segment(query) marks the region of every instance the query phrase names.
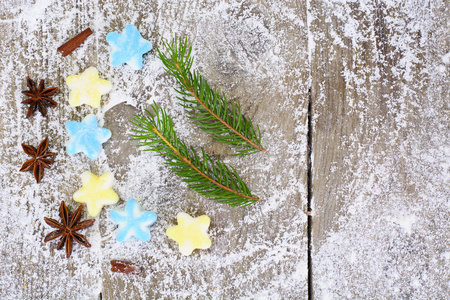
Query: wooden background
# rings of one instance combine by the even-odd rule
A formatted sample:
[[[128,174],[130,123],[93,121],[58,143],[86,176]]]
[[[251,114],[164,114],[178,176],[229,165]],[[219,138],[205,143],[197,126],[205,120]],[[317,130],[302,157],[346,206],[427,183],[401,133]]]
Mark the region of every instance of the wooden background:
[[[95,1],[9,0],[0,4],[0,219],[0,295],[2,299],[152,299],[236,299],[240,298],[283,299],[331,299],[354,298],[446,299],[450,292],[450,183],[449,72],[450,54],[448,19],[450,7],[448,1],[258,1],[254,0],[200,1],[136,1],[104,0]],[[231,100],[240,100],[245,114],[261,126],[263,145],[269,152],[246,157],[230,157],[231,151],[215,143],[190,123],[181,107],[177,105],[174,80],[165,73],[154,49],[144,56],[144,69],[134,72],[126,66],[112,67],[109,63],[109,47],[105,39],[107,32],[120,32],[128,24],[134,24],[155,48],[175,34],[188,38],[193,47],[196,65],[207,79],[224,91]],[[128,139],[131,127],[128,120],[155,101],[169,111],[179,134],[188,144],[205,147],[206,151],[234,166],[262,202],[242,210],[209,202],[186,188],[164,165],[162,159],[139,150]],[[43,239],[50,229],[43,221],[44,216],[56,218],[60,201],[64,199],[72,212],[77,206],[71,196],[81,186],[79,175],[87,169],[99,175],[111,170],[116,180],[114,187],[121,199],[118,205],[104,208],[92,228],[84,231],[93,248],[76,247],[69,261],[54,243],[44,244]],[[91,161],[83,155],[67,156],[64,148],[69,136],[63,126],[68,120],[79,120],[94,112],[113,133],[98,161]],[[115,240],[116,228],[108,213],[133,197],[140,197],[144,208],[158,213],[158,222],[151,228],[152,238],[147,244],[134,240],[121,244]],[[196,216],[205,213],[210,216],[212,247],[185,258],[178,253],[177,246],[164,235],[167,228],[175,224],[179,210]],[[97,67],[102,78],[110,79],[115,89],[103,99],[102,108],[69,107],[65,78],[91,66]],[[20,104],[27,74],[36,81],[44,78],[47,86],[59,86],[55,99],[60,106],[50,110],[47,119],[37,114],[26,120],[26,107]],[[57,152],[56,162],[38,185],[31,174],[17,172],[26,157],[19,144],[37,144],[49,135],[51,151]],[[89,26],[95,33],[71,55],[63,59],[55,48]],[[141,265],[144,273],[138,277],[110,273],[109,261],[113,259],[131,260]],[[311,271],[308,276],[308,206],[312,209]]]

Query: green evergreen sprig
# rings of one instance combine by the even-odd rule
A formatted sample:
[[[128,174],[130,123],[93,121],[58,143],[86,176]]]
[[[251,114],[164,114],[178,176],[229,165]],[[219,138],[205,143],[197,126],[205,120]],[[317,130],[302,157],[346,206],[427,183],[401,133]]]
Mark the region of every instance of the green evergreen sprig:
[[[172,171],[181,177],[183,181],[188,183],[188,186],[202,195],[206,196],[215,201],[233,206],[240,207],[246,206],[256,202],[260,199],[252,195],[248,187],[239,176],[234,168],[228,166],[217,160],[213,161],[201,147],[201,158],[196,152],[193,147],[188,148],[184,143],[178,139],[173,127],[173,122],[170,116],[166,113],[164,109],[160,108],[155,103],[151,106],[156,116],[151,115],[146,109],[146,115],[135,115],[131,123],[139,129],[133,129],[132,140],[136,140],[140,141],[139,146],[145,146],[149,148],[145,151],[155,151],[161,156],[165,156],[167,165],[171,166]]]
[[[228,103],[225,94],[218,91],[216,87],[210,87],[207,82],[198,71],[191,71],[192,64],[194,59],[191,55],[192,47],[187,48],[187,40],[179,40],[175,37],[170,44],[163,42],[167,55],[163,53],[158,49],[159,56],[164,65],[167,72],[175,78],[180,85],[182,89],[175,89],[180,95],[181,105],[186,108],[190,119],[203,130],[211,135],[215,140],[227,144],[236,151],[234,155],[247,155],[259,152],[267,152],[261,145],[261,133],[258,125],[256,131],[250,119],[245,117],[242,113],[240,104]]]

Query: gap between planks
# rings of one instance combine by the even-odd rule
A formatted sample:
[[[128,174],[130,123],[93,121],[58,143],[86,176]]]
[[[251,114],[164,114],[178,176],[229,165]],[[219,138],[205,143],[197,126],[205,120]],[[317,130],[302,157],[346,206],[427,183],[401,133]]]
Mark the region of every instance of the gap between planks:
[[[308,300],[313,300],[312,267],[312,162],[311,158],[312,154],[312,104],[311,87],[309,87],[308,92],[308,102],[307,125],[307,235],[308,239],[307,246],[307,255],[308,277]]]

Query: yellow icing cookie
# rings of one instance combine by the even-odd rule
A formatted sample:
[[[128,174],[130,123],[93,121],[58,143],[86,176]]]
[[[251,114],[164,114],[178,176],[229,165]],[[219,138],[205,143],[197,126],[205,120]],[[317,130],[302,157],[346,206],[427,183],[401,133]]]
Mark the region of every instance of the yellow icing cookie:
[[[94,108],[98,108],[100,105],[101,96],[108,93],[112,88],[112,83],[107,80],[101,79],[99,77],[97,69],[92,66],[84,71],[81,75],[71,75],[66,78],[66,82],[70,89],[69,104],[74,107],[84,104],[89,105]]]
[[[187,256],[191,254],[194,249],[208,249],[211,245],[211,241],[207,233],[208,228],[210,224],[210,219],[206,214],[196,218],[193,218],[186,213],[180,212],[177,216],[178,225],[168,228],[166,232],[167,236],[179,244],[179,249],[182,254]]]
[[[88,171],[87,171],[80,175],[82,182],[82,188],[75,192],[72,198],[77,202],[86,204],[88,212],[92,217],[96,217],[100,212],[103,206],[117,203],[119,199],[118,195],[113,191],[112,187],[114,178],[112,174],[108,172],[100,176],[99,177]]]

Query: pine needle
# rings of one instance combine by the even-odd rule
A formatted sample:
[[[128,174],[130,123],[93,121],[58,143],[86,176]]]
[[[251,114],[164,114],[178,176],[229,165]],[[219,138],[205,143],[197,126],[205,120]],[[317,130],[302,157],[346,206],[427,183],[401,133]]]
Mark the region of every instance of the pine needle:
[[[190,119],[203,130],[211,135],[215,140],[227,144],[236,151],[234,155],[247,155],[266,151],[261,145],[261,134],[258,125],[256,131],[251,121],[242,114],[240,103],[228,103],[225,94],[218,91],[216,87],[210,87],[207,82],[198,71],[191,71],[192,64],[194,59],[191,55],[192,47],[187,48],[187,40],[179,40],[175,37],[170,44],[164,42],[164,47],[167,54],[162,53],[158,48],[159,56],[164,65],[167,72],[176,79],[181,88],[176,90],[179,94],[180,105],[186,108]]]
[[[166,164],[170,166],[173,172],[181,177],[184,182],[187,182],[189,187],[201,194],[215,201],[237,207],[241,207],[249,205],[259,201],[259,198],[252,195],[248,187],[239,176],[234,168],[228,166],[217,160],[213,161],[201,147],[201,155],[197,154],[193,147],[188,148],[183,142],[178,139],[173,127],[173,122],[170,116],[166,113],[164,109],[160,108],[154,103],[152,107],[155,117],[146,110],[146,115],[135,115],[131,123],[138,128],[133,130],[135,134],[131,135],[132,139],[140,141],[139,146],[149,147],[145,151],[154,151],[166,158]]]

